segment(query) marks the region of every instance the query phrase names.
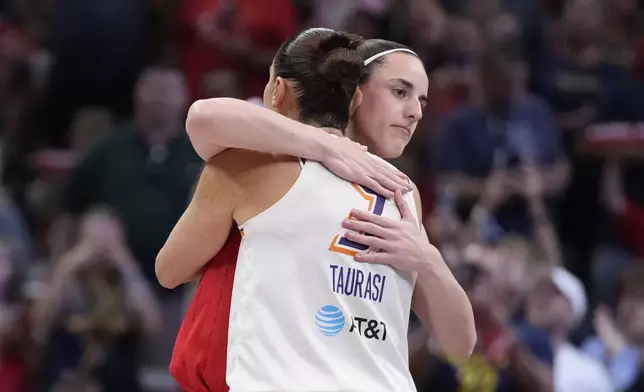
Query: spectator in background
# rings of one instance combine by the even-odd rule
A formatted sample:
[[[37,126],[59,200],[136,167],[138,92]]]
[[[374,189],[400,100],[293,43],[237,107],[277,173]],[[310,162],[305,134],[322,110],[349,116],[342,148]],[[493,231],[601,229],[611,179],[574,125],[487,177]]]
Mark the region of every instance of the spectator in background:
[[[565,2],[562,17],[544,32],[544,42],[533,65],[533,90],[547,100],[554,111],[563,142],[563,148],[571,163],[571,180],[565,196],[561,201],[559,229],[568,266],[585,281],[589,278],[590,262],[597,239],[600,225],[599,202],[599,186],[601,161],[583,154],[578,147],[581,134],[586,127],[598,121],[625,121],[624,114],[620,113],[626,97],[628,82],[624,70],[608,64],[601,51],[602,29],[605,14],[602,10],[602,0],[575,0]]]
[[[522,321],[526,297],[534,285],[534,278],[554,264],[549,260],[543,258],[543,254],[534,243],[519,236],[513,235],[504,235],[491,250],[493,256],[487,258],[488,268],[495,295],[499,297],[510,319],[514,321]]]
[[[273,56],[281,44],[299,29],[296,10],[289,0],[188,0],[183,2],[180,16],[178,43],[182,64],[186,72],[191,99],[200,98],[199,94],[204,75],[210,71],[224,69],[235,69],[243,83],[244,98],[251,96],[262,96]]]
[[[149,66],[140,76],[136,89],[136,114],[132,121],[112,130],[110,136],[101,141],[78,163],[62,193],[62,211],[65,215],[53,233],[68,237],[55,242],[59,247],[68,244],[71,236],[70,219],[75,215],[81,214],[94,204],[102,204],[114,209],[122,217],[126,237],[136,259],[140,263],[145,276],[155,282],[154,267],[155,257],[184,208],[201,165],[185,134],[183,124],[187,101],[185,82],[181,71],[167,64]]]
[[[74,234],[75,218],[94,205],[105,205],[114,210],[122,220],[126,240],[135,260],[140,266],[144,276],[162,296],[164,316],[162,338],[150,346],[150,351],[146,353],[153,364],[167,364],[171,355],[174,338],[180,326],[183,302],[182,290],[166,291],[156,284],[154,269],[156,255],[184,210],[202,165],[201,161],[192,148],[184,129],[187,94],[183,73],[169,64],[159,64],[147,67],[137,82],[135,116],[132,121],[112,130],[110,135],[101,141],[83,158],[72,172],[68,183],[62,191],[61,206],[61,215],[52,226],[54,253],[60,255],[66,248]]]
[[[88,211],[83,217],[79,240],[71,250],[53,264],[53,271],[47,295],[36,304],[36,334],[45,351],[41,365],[42,377],[40,390],[66,390],[72,386],[84,391],[93,390],[116,391],[139,391],[138,375],[142,337],[155,333],[160,326],[160,310],[149,284],[142,274],[125,241],[121,224],[113,213],[103,208],[96,208]]]
[[[506,60],[499,53],[486,53],[480,60],[476,73],[477,89],[476,102],[463,107],[449,115],[439,133],[435,148],[439,175],[439,189],[450,188],[462,215],[471,209],[474,215],[493,217],[502,230],[530,235],[532,224],[524,195],[528,193],[528,172],[533,171],[542,185],[542,197],[546,200],[559,194],[566,186],[568,172],[566,160],[560,147],[559,138],[553,116],[547,104],[536,98],[524,95],[522,67],[518,63]]]
[[[627,137],[621,142],[622,148],[616,149],[607,147],[608,160],[603,165],[601,187],[601,201],[607,213],[606,220],[606,229],[602,231],[602,241],[594,253],[593,278],[594,291],[598,301],[611,301],[614,297],[618,280],[624,268],[637,259],[644,259],[644,188],[642,184],[644,177],[644,165],[641,160],[642,149],[638,147],[636,129],[644,124],[644,83],[640,80],[632,80],[633,93],[624,100],[616,103],[625,115],[607,119],[605,123],[595,124],[599,128],[610,128],[615,123],[622,123],[608,132],[620,133]],[[630,146],[635,146],[634,151]]]
[[[53,17],[51,32],[53,54],[55,59],[49,81],[49,92],[43,120],[39,128],[47,146],[62,148],[68,147],[69,140],[67,132],[72,115],[80,108],[92,105],[104,105],[120,118],[126,118],[131,114],[132,88],[137,77],[144,64],[147,52],[149,15],[147,0],[68,0],[57,3]]]
[[[594,328],[597,335],[586,340],[582,347],[586,353],[604,364],[610,372],[612,380],[618,392],[626,391],[634,385],[642,367],[642,355],[644,348],[644,288],[641,284],[644,280],[644,267],[639,260],[635,264],[622,270],[619,294],[614,312],[606,305],[600,305],[596,310],[594,316]]]
[[[587,300],[584,288],[579,279],[561,267],[556,267],[540,281],[528,297],[526,309],[526,320],[530,326],[547,331],[549,335],[549,343],[554,353],[553,374],[554,390],[558,392],[612,392],[614,388],[608,373],[601,363],[572,345],[569,341],[569,337],[573,330],[578,327],[585,316],[587,309]]]
[[[475,246],[466,251],[465,259],[454,267],[455,275],[467,292],[474,309],[478,338],[474,354],[467,360],[454,360],[434,351],[430,351],[430,368],[426,377],[419,376],[419,391],[432,391],[451,392],[460,391],[485,392],[538,391],[551,390],[553,355],[546,333],[511,319],[500,289],[499,273],[502,266],[499,254],[496,250]],[[531,277],[522,283],[529,290],[531,280],[539,269],[536,264],[530,264],[527,276]],[[418,350],[411,349],[416,361],[409,366],[417,367]]]

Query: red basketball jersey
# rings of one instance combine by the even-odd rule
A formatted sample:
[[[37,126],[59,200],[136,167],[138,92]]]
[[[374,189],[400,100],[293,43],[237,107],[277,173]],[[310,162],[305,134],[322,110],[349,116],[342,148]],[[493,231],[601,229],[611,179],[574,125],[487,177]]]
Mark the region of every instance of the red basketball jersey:
[[[194,297],[186,314],[177,337],[170,365],[170,372],[183,390],[189,392],[227,392],[229,389],[226,383],[226,360],[229,320],[233,284],[241,236],[237,230],[233,229],[225,244],[216,256],[207,264]]]

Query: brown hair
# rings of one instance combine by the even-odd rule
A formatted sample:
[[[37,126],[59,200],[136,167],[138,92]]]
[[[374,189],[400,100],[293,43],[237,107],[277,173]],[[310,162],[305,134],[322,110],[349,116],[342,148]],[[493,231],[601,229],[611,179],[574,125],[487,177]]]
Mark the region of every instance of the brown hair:
[[[358,50],[364,39],[356,35],[320,28],[315,28],[302,31],[283,43],[276,55],[273,63],[275,76],[291,80],[294,84],[300,109],[300,121],[311,123],[321,126],[344,130],[348,125],[350,104],[358,85],[364,69],[361,56]]]

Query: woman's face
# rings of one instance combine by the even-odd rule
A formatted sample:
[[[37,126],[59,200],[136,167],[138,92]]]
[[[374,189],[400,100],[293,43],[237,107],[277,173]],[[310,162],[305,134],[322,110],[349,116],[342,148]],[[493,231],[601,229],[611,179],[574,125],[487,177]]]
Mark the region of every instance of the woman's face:
[[[426,103],[428,87],[428,78],[422,62],[415,56],[405,53],[393,53],[384,57],[385,61],[374,69],[367,83],[360,87],[362,94],[362,101],[352,116],[347,136],[356,141],[367,146],[370,152],[384,158],[395,158],[401,155],[405,147],[413,135]]]

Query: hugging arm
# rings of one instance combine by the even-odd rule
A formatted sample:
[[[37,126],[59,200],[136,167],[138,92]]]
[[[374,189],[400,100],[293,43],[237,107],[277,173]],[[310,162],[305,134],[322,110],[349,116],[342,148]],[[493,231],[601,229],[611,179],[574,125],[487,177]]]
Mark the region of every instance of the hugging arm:
[[[186,129],[195,150],[203,160],[207,161],[227,149],[239,149],[298,157],[322,163],[327,169],[343,179],[368,187],[386,197],[393,197],[393,193],[396,189],[407,190],[406,176],[394,168],[367,153],[365,148],[347,138],[332,137],[326,130],[301,123],[273,111],[242,100],[227,98],[215,98],[196,101],[190,108],[186,122]]]
[[[227,98],[214,98],[196,101],[190,108],[186,123],[186,128],[191,141],[196,151],[203,160],[207,161],[225,149],[234,148],[263,152],[295,156],[311,160],[320,161],[327,154],[329,134],[322,129],[300,123],[270,110],[242,100]]]
[[[419,224],[421,215],[420,200],[417,190],[413,190],[417,208],[416,214],[411,211],[405,201],[401,192],[397,191],[394,199],[403,219],[397,220],[377,215],[367,211],[355,210],[351,212],[352,219],[346,219],[342,224],[348,231],[344,234],[348,239],[379,250],[378,252],[360,252],[354,256],[356,261],[370,263],[385,264],[397,269],[416,272],[417,278],[412,299],[412,308],[421,320],[424,326],[446,354],[458,358],[466,358],[472,353],[476,340],[472,307],[466,294],[445,263],[439,251],[429,241],[424,227]]]
[[[421,226],[422,235],[426,243],[430,245],[424,257],[426,261],[418,271],[417,280],[412,299],[412,308],[445,353],[451,356],[459,358],[466,358],[472,353],[476,340],[476,334],[472,307],[465,292],[447,266],[438,250],[430,244],[425,228]],[[420,197],[416,189],[414,195],[416,203],[419,222],[422,222],[422,218]]]
[[[233,222],[233,214],[239,195],[238,187],[222,164],[222,159],[215,158],[205,166],[199,180],[193,197],[188,207],[175,226],[164,245],[157,255],[155,266],[156,275],[161,285],[171,289],[194,279],[202,269],[219,251],[223,246],[230,232]]]

